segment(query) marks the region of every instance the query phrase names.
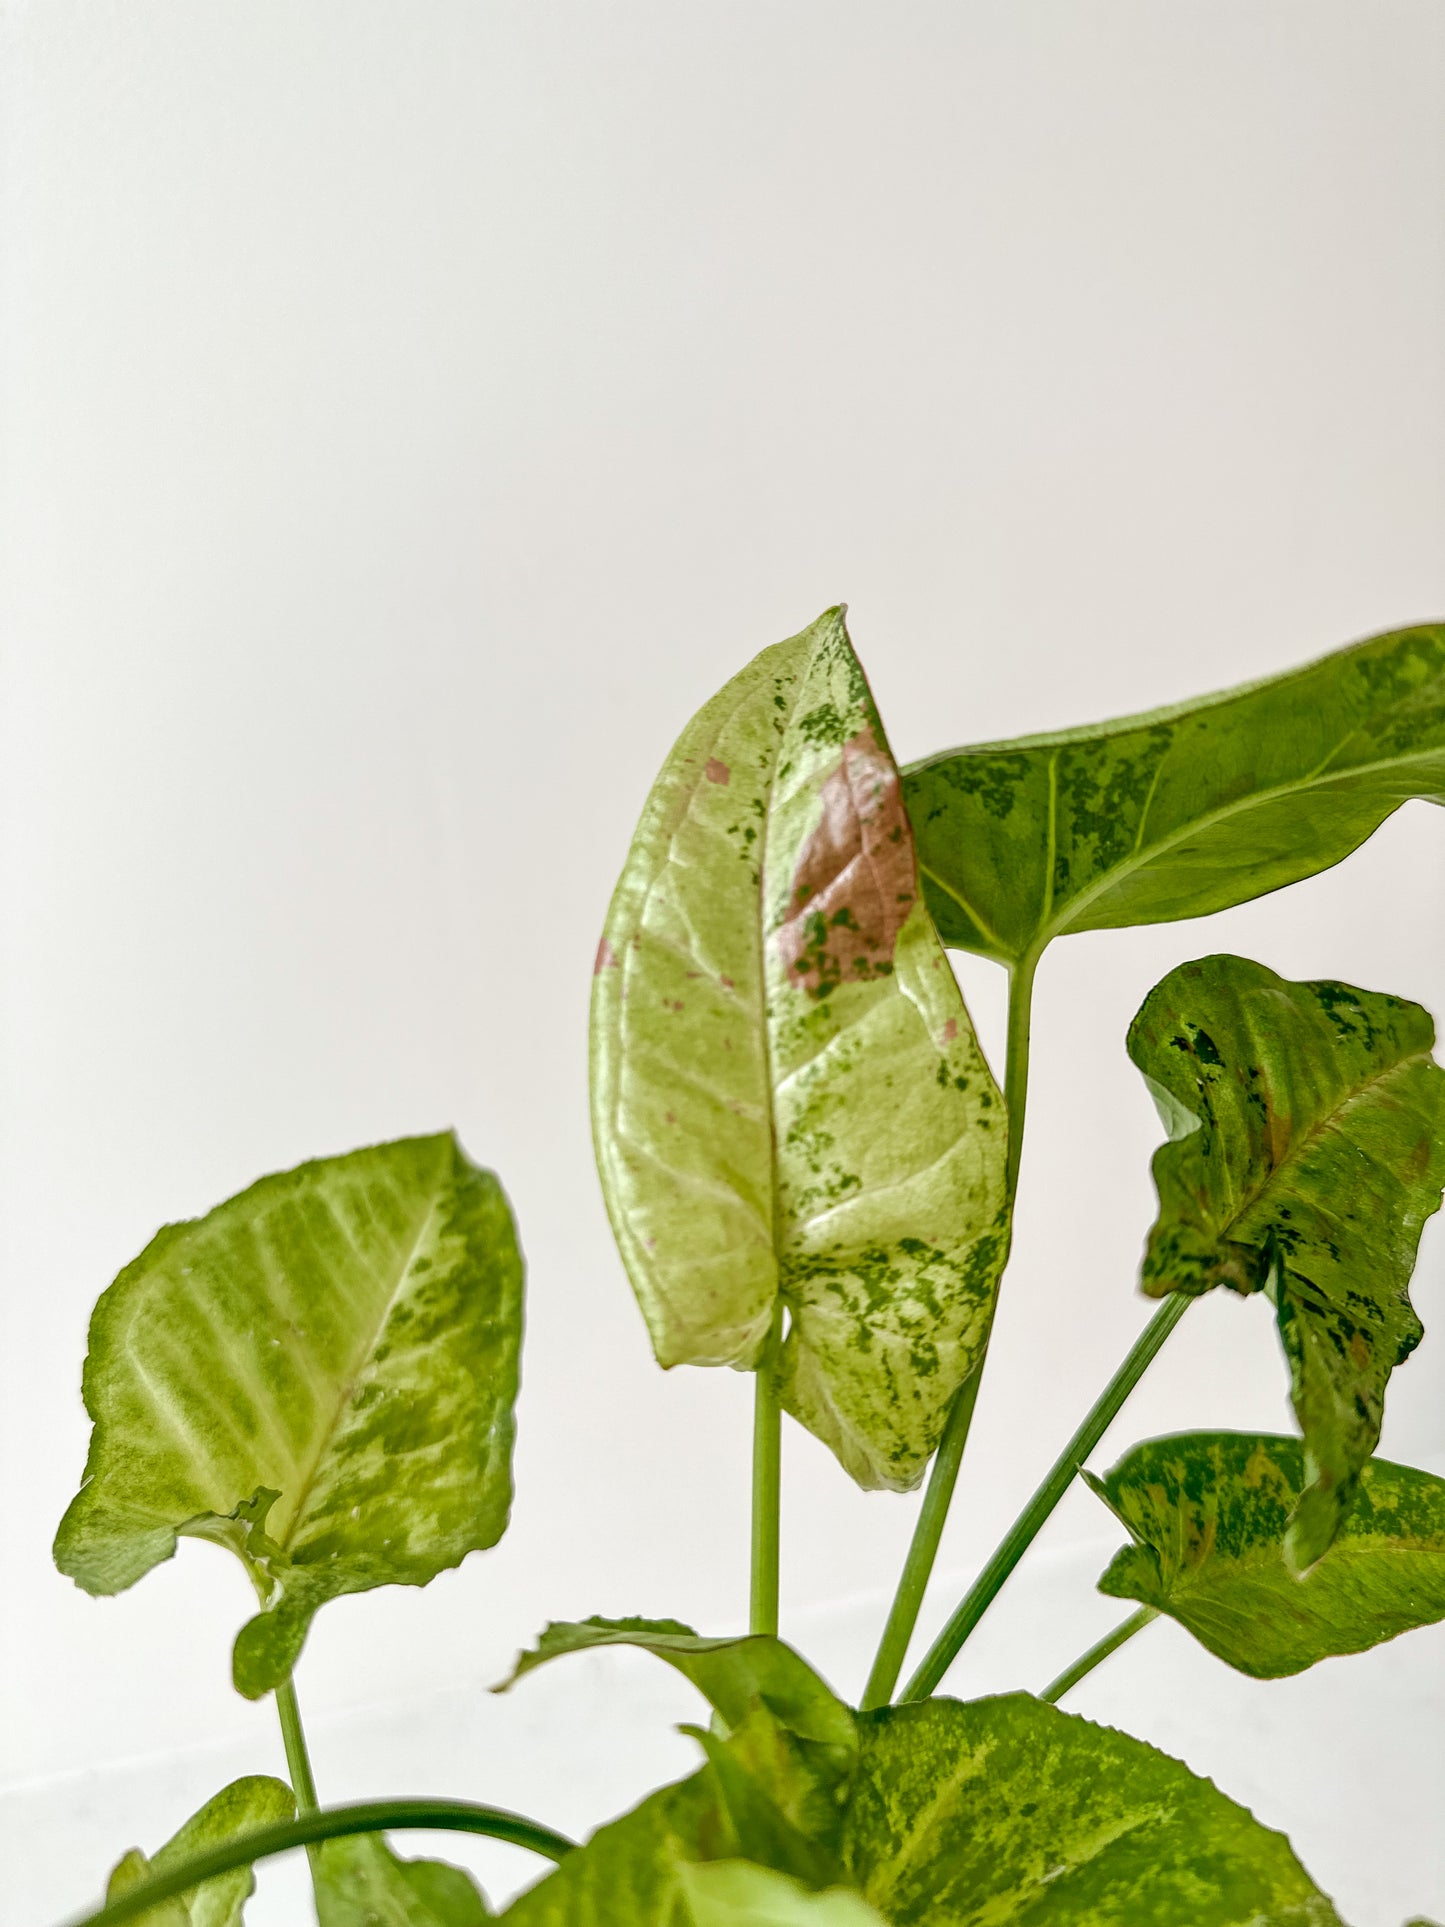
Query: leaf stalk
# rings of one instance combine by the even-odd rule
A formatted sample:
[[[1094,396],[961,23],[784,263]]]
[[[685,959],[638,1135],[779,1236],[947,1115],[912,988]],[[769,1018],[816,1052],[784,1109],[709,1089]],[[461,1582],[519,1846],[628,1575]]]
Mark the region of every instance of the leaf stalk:
[[[777,1372],[782,1335],[783,1304],[780,1297],[775,1303],[771,1327],[755,1375],[752,1487],[750,1632],[777,1635],[779,1619],[781,1469],[781,1411]]]
[[[862,1711],[888,1705],[903,1666],[934,1565],[965,1451],[986,1360],[989,1332],[985,1332],[980,1358],[952,1401],[930,1474],[926,1494],[862,1701]],[[1030,952],[1010,972],[1004,1096],[1008,1127],[1006,1198],[1011,1222],[1020,1167],[1028,1080],[1032,993],[1038,955]]]
[[[1093,1645],[1060,1674],[1038,1697],[1046,1703],[1055,1704],[1086,1676],[1159,1615],[1156,1608],[1143,1606]]]
[[[1176,1292],[1163,1301],[1026,1506],[943,1629],[901,1696],[904,1703],[928,1698],[935,1691],[972,1632],[1054,1509],[1193,1300]]]

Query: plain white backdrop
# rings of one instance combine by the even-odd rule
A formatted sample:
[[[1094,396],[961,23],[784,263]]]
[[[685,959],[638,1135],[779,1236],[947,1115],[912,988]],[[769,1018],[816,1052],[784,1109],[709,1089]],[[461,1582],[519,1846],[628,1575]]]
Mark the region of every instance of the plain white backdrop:
[[[52,1571],[47,1548],[85,1455],[78,1375],[92,1300],[156,1229],[302,1157],[450,1123],[510,1187],[531,1264],[515,1524],[502,1546],[428,1588],[339,1602],[320,1618],[298,1674],[324,1797],[445,1788],[584,1829],[692,1758],[669,1724],[695,1713],[686,1689],[620,1657],[575,1663],[500,1701],[482,1692],[548,1616],[666,1612],[721,1631],[745,1612],[747,1384],[730,1373],[656,1372],[605,1226],[588,1141],[584,1044],[590,964],[607,897],[652,773],[690,713],[752,654],[843,598],[899,756],[1151,706],[1289,666],[1372,631],[1445,614],[1445,16],[1433,0],[1123,0],[582,4],[577,0],[9,0],[3,19],[4,1075],[0,1726],[7,1927],[79,1907],[133,1840],[152,1848],[228,1774],[280,1766],[272,1714],[229,1693],[229,1639],[249,1609],[241,1573],[199,1544],[119,1600],[89,1601]],[[1230,947],[1292,975],[1337,975],[1445,1007],[1445,818],[1412,805],[1335,873],[1207,922],[1061,942],[1043,965],[1019,1229],[990,1372],[927,1620],[936,1626],[1144,1320],[1134,1283],[1158,1128],[1121,1039],[1150,983],[1182,958]],[[1070,1703],[1164,1743],[1282,1826],[1356,1927],[1445,1910],[1445,1642],[1435,1630],[1271,1688],[1241,1682],[1165,1625],[1122,1654]],[[788,1430],[784,1623],[856,1690],[911,1526],[915,1502],[853,1492],[819,1447]],[[962,1687],[1038,1686],[1119,1615],[1091,1586],[1118,1535],[1087,1493],[1074,1494],[971,1648]],[[1284,1375],[1265,1307],[1218,1298],[1193,1311],[1100,1455],[1161,1429],[1287,1424]],[[1445,1341],[1438,1332],[1394,1382],[1384,1450],[1445,1472]],[[1445,1326],[1445,1238],[1428,1233],[1414,1297],[1428,1326]],[[964,988],[996,1053],[1003,979],[965,960]],[[256,1922],[301,1918],[293,1869],[263,1882]],[[481,1853],[495,1896],[530,1875],[518,1855]]]

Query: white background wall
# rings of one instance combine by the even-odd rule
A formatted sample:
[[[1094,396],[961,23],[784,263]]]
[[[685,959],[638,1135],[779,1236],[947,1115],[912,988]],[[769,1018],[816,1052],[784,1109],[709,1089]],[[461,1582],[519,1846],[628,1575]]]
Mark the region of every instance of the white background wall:
[[[153,1847],[227,1773],[278,1765],[271,1715],[228,1691],[229,1638],[249,1609],[240,1572],[198,1544],[122,1599],[92,1602],[52,1572],[47,1545],[85,1453],[77,1376],[93,1297],[154,1230],[302,1157],[452,1122],[510,1186],[532,1263],[516,1521],[504,1546],[427,1589],[340,1602],[322,1615],[301,1668],[324,1796],[446,1787],[582,1828],[690,1758],[667,1724],[693,1711],[686,1690],[622,1659],[581,1663],[501,1702],[480,1692],[548,1615],[663,1611],[721,1630],[745,1610],[747,1384],[729,1373],[656,1373],[609,1240],[589,1156],[583,1052],[590,962],[606,900],[650,776],[689,713],[748,657],[843,597],[899,755],[1175,701],[1445,608],[1445,16],[1432,0],[973,0],[499,4],[497,0],[13,0],[4,10],[5,1079],[0,1722],[8,1838],[0,1918],[30,1923],[81,1903],[132,1838]],[[1143,1321],[1133,1284],[1157,1128],[1121,1038],[1148,985],[1180,959],[1221,947],[1445,1004],[1445,825],[1414,805],[1332,875],[1205,924],[1071,940],[1045,962],[1017,1253],[944,1562],[957,1593]],[[1165,1626],[1119,1658],[1074,1703],[1160,1739],[1294,1833],[1357,1927],[1445,1907],[1440,1829],[1445,1641],[1431,1632],[1275,1688],[1248,1687]],[[914,1503],[856,1493],[796,1428],[788,1433],[785,1620],[857,1688]],[[1110,1441],[1191,1424],[1282,1425],[1285,1383],[1264,1306],[1218,1299],[1194,1311]],[[1085,1493],[1056,1516],[1040,1576],[1006,1593],[962,1683],[1037,1686],[1118,1614],[1089,1584],[1117,1534]],[[1445,1349],[1437,1336],[1395,1382],[1384,1449],[1445,1471]],[[1445,1240],[1428,1236],[1415,1296],[1427,1324],[1445,1321]],[[962,972],[986,1039],[998,1040],[1002,979],[976,962]],[[265,1887],[256,1920],[299,1917],[290,1873]],[[529,1871],[506,1853],[485,1863],[500,1893]]]

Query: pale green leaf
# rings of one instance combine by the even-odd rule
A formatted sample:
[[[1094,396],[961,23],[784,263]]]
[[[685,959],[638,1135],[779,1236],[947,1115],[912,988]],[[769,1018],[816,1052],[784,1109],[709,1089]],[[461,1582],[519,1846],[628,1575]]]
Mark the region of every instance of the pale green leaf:
[[[186,1862],[256,1830],[289,1820],[295,1813],[294,1795],[284,1782],[265,1776],[248,1776],[229,1784],[202,1807],[150,1861],[136,1849],[125,1855],[110,1876],[106,1897],[113,1900],[151,1876],[168,1873]],[[139,1915],[137,1927],[240,1927],[245,1902],[256,1884],[250,1866],[235,1869]]]
[[[478,1927],[492,1917],[471,1876],[462,1869],[441,1861],[400,1859],[383,1838],[373,1833],[336,1838],[322,1843],[315,1857],[313,1868],[319,1927]]]
[[[1146,1247],[1142,1283],[1149,1294],[1200,1293],[1222,1283],[1244,1293],[1268,1289],[1274,1301],[1306,1450],[1306,1482],[1286,1536],[1286,1556],[1301,1571],[1325,1553],[1348,1509],[1358,1475],[1378,1441],[1387,1380],[1422,1336],[1407,1290],[1424,1221],[1439,1207],[1445,1172],[1445,1075],[1431,1060],[1434,1027],[1426,1011],[1403,1000],[1333,982],[1290,982],[1243,958],[1212,957],[1171,972],[1149,995],[1129,1031],[1128,1050],[1157,1095],[1171,1137],[1152,1160],[1161,1208]]]
[[[700,1636],[678,1621],[592,1617],[584,1622],[551,1622],[533,1650],[520,1655],[513,1673],[501,1691],[544,1662],[565,1654],[616,1645],[633,1646],[649,1652],[681,1672],[700,1691],[729,1727],[739,1726],[755,1702],[761,1701],[783,1727],[801,1739],[835,1749],[845,1764],[855,1756],[857,1746],[853,1715],[810,1666],[787,1644],[770,1635]]]
[[[683,1864],[682,1883],[695,1927],[887,1927],[887,1923],[855,1892],[837,1887],[814,1893],[792,1878],[746,1861],[718,1861],[704,1864]]]
[[[1381,635],[1287,674],[1166,709],[1083,728],[942,753],[904,772],[928,901],[945,942],[1011,963],[1038,956],[1053,937],[1072,932],[1175,920],[1218,911],[1322,871],[1348,855],[1406,799],[1445,801],[1445,626],[1426,626]]]
[[[119,1592],[174,1552],[178,1532],[218,1540],[242,1558],[264,1605],[237,1638],[234,1669],[238,1689],[253,1698],[288,1677],[315,1611],[329,1598],[389,1583],[421,1584],[499,1538],[507,1522],[523,1272],[510,1213],[496,1177],[470,1163],[451,1134],[381,1145],[265,1178],[200,1220],[165,1228],[101,1297],[92,1320],[83,1387],[93,1429],[84,1482],[56,1536],[56,1564],[91,1593]]]
[[[1445,1617],[1445,1480],[1415,1469],[1372,1458],[1360,1475],[1353,1504],[1334,1543],[1303,1581],[1293,1574],[1282,1556],[1286,1527],[1304,1482],[1304,1454],[1298,1441],[1274,1436],[1222,1432],[1179,1434],[1138,1445],[1102,1479],[1084,1476],[1130,1532],[1135,1544],[1120,1550],[1099,1583],[1105,1595],[1134,1599],[1172,1616],[1212,1652],[1248,1676],[1271,1678],[1297,1673],[1329,1656],[1355,1653]]]
[[[845,1827],[847,1876],[892,1927],[1232,1927],[1340,1927],[1337,1914],[1301,1868],[1287,1842],[1181,1764],[1141,1742],[1018,1694],[964,1704],[939,1698],[860,1716],[861,1760]]]
[[[897,770],[839,609],[796,637],[764,652],[693,718],[653,787],[609,912],[596,966],[591,1031],[594,1138],[612,1225],[661,1363],[755,1365],[780,1292],[792,1316],[781,1371],[784,1401],[864,1486],[912,1487],[935,1446],[953,1393],[980,1357],[1006,1243],[1004,1110],[922,899]]]

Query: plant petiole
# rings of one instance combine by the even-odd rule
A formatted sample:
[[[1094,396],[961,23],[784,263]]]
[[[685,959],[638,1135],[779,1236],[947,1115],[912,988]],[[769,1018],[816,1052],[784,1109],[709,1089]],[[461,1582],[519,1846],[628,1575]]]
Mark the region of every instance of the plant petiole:
[[[73,1927],[120,1927],[163,1902],[230,1871],[303,1846],[312,1847],[328,1839],[364,1833],[416,1829],[473,1833],[507,1841],[559,1863],[575,1847],[573,1842],[543,1826],[502,1809],[442,1799],[396,1799],[315,1810],[294,1820],[259,1829],[137,1884],[101,1908],[76,1920]]]
[[[274,1690],[292,1789],[296,1799],[298,1813],[304,1815],[319,1810],[316,1789],[293,1680],[289,1677]]]
[[[1138,1339],[936,1640],[901,1696],[904,1703],[929,1697],[936,1689],[973,1630],[1063,1496],[1193,1299],[1177,1292],[1164,1299]]]
[[[1054,1704],[1098,1666],[1159,1615],[1157,1609],[1145,1605],[1099,1640],[1062,1672],[1039,1696],[1045,1703]]]
[[[862,1710],[871,1710],[889,1703],[905,1660],[944,1529],[967,1443],[987,1355],[988,1335],[986,1331],[977,1364],[954,1397],[930,1473],[925,1497],[862,1701]],[[1016,966],[1010,976],[1005,1078],[1005,1107],[1008,1123],[1006,1198],[1011,1219],[1017,1189],[1027,1094],[1033,981],[1038,958],[1030,952]]]
[[[781,1410],[777,1381],[777,1366],[781,1346],[783,1305],[780,1297],[775,1304],[771,1327],[755,1372],[752,1490],[750,1632],[777,1635],[779,1612],[781,1448]]]

